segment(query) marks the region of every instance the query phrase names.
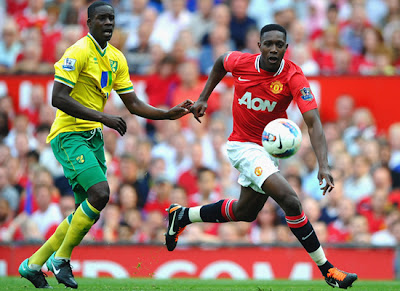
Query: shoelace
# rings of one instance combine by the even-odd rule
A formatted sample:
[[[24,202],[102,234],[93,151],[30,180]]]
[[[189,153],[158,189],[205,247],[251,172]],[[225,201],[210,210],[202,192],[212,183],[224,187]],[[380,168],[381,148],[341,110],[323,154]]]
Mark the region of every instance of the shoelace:
[[[328,271],[327,277],[331,277],[337,280],[342,281],[346,278],[347,275],[343,272],[336,268],[330,268]]]

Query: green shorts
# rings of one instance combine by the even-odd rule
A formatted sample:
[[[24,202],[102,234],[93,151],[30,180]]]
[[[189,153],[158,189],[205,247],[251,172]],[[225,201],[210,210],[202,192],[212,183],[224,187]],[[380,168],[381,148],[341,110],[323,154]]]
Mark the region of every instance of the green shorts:
[[[90,131],[78,132],[71,132],[61,133],[54,138],[50,142],[54,155],[63,167],[65,177],[67,178],[74,192],[75,198],[75,202],[79,204],[87,198],[87,190],[92,186],[100,182],[107,181],[106,176],[107,169],[104,148],[104,143],[101,129],[99,128]]]

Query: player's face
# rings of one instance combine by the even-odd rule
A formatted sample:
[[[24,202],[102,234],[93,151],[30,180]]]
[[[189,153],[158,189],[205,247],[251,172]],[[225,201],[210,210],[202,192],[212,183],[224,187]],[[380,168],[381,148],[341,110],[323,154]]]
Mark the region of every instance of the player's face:
[[[88,24],[89,30],[92,35],[104,49],[106,42],[110,40],[112,36],[115,23],[115,19],[114,10],[111,6],[107,5],[103,5],[96,8],[95,13],[92,19],[88,19]]]
[[[260,67],[265,70],[271,72],[276,72],[279,68],[281,62],[287,49],[288,45],[286,41],[284,33],[277,31],[268,31],[263,34],[258,45],[260,49],[261,53]]]

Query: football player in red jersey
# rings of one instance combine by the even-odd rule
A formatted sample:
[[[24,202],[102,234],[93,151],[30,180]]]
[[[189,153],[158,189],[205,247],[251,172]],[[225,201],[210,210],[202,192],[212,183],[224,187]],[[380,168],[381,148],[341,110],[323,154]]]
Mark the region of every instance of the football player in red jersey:
[[[300,68],[289,60],[283,59],[288,46],[286,39],[286,31],[282,26],[275,24],[268,24],[261,29],[259,46],[261,54],[252,54],[235,51],[226,53],[216,60],[202,93],[191,109],[198,122],[206,112],[208,98],[216,86],[229,71],[233,75],[235,88],[232,112],[234,121],[233,130],[228,139],[227,146],[228,156],[232,164],[240,173],[238,181],[241,186],[240,200],[229,199],[221,200],[216,203],[188,208],[173,204],[168,208],[169,216],[169,223],[166,235],[166,244],[169,251],[175,250],[179,236],[188,224],[196,222],[214,222],[219,223],[231,221],[253,222],[269,197],[275,200],[284,211],[288,226],[319,268],[327,283],[332,286],[347,289],[357,278],[356,274],[344,272],[334,267],[327,259],[311,224],[304,213],[298,196],[279,171],[277,161],[266,153],[261,143],[261,135],[266,124],[275,118],[287,118],[286,110],[293,99],[298,105],[308,129],[309,136],[319,164],[318,177],[323,196],[334,188],[334,183],[328,166],[326,141],[314,96],[310,89],[309,83]]]

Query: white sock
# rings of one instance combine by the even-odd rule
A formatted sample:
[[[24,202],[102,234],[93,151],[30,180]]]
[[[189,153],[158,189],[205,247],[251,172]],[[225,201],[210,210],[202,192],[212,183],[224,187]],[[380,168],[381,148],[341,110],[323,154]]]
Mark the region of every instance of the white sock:
[[[325,256],[324,252],[321,246],[317,249],[317,250],[311,253],[309,253],[310,256],[317,265],[320,266],[324,264],[327,260]]]
[[[189,220],[192,222],[203,222],[200,215],[200,208],[203,206],[197,206],[195,207],[191,207],[188,212]]]

